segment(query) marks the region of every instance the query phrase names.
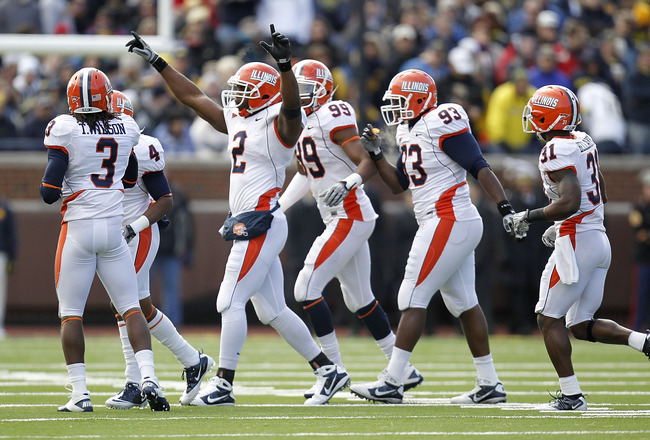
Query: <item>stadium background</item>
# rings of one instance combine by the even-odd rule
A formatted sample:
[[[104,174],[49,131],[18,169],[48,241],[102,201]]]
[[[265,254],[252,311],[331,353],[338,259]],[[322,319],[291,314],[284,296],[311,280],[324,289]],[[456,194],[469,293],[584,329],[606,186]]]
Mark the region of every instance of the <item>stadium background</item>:
[[[16,213],[20,245],[15,273],[10,277],[7,317],[7,325],[56,325],[56,298],[53,282],[53,263],[61,218],[58,206],[44,206],[38,195],[38,187],[46,162],[46,154],[42,149],[42,136],[38,133],[30,137],[2,136],[0,140],[0,195],[8,199]],[[196,239],[193,263],[185,272],[183,299],[187,324],[219,324],[214,304],[229,247],[218,235],[217,231],[226,215],[229,162],[225,154],[173,154],[171,147],[166,170],[188,195],[196,226]],[[640,195],[638,172],[650,165],[650,157],[643,155],[631,155],[624,149],[623,154],[601,155],[600,164],[608,186],[609,202],[606,206],[606,223],[613,249],[613,263],[608,276],[602,313],[625,324],[633,300],[632,253],[634,238],[626,218],[631,205]],[[87,27],[94,35],[59,34],[50,36],[7,33],[0,38],[0,50],[5,68],[13,55],[26,52],[42,58],[47,54],[58,54],[73,60],[72,66],[93,62],[122,78],[113,85],[121,88],[130,83],[122,77],[120,60],[138,57],[125,55],[124,44],[128,39],[126,22],[119,29]],[[106,4],[95,9],[108,20],[116,20],[109,15],[114,9],[125,5],[140,13],[148,6],[154,8],[148,17],[158,19],[157,35],[146,38],[155,49],[166,55],[175,66],[185,66],[188,73],[202,85],[201,66],[182,64],[189,59],[177,43],[186,37],[184,25],[195,19],[211,21],[221,8],[239,2],[217,1],[180,1],[162,0],[157,2],[81,2],[89,5]],[[355,1],[326,2],[320,1],[294,2],[295,7],[308,3],[315,5],[318,11],[334,11],[341,5],[347,6],[354,32],[331,29],[332,35],[354,47],[363,45],[365,26],[375,27],[378,35],[391,36],[400,15],[411,6],[414,13],[422,8],[441,9],[455,3],[465,12],[494,2],[451,2],[441,0],[407,2],[375,1],[365,2]],[[403,199],[392,195],[376,178],[367,185],[382,204],[383,225],[372,245],[374,252],[382,255],[381,278],[373,280],[377,296],[388,302],[386,308],[394,321],[398,315],[391,303],[406,260],[397,238],[409,210]],[[353,72],[347,85],[340,90],[355,104],[360,122],[379,121],[367,84],[374,80],[368,76],[369,64],[362,51],[352,49],[346,52],[347,61],[337,61]],[[647,41],[648,20],[646,2],[614,2],[600,1],[596,12],[613,20],[615,3],[620,10],[629,10],[637,26],[629,41]],[[112,323],[112,317],[107,307],[108,299],[96,281],[89,299],[86,319],[87,323]],[[489,144],[481,134],[477,133],[489,163],[502,178],[509,167],[508,155]],[[494,287],[493,293],[496,317],[509,313],[508,304],[516,293]],[[148,90],[156,90],[155,76],[143,66],[134,93],[145,103],[143,95]],[[291,283],[297,269],[286,248],[284,254],[287,299],[293,307]],[[248,57],[261,55],[252,49],[260,37],[265,39],[266,29],[252,32],[253,43],[235,53],[248,62]],[[53,111],[65,103],[60,85],[57,89],[47,90],[50,104],[54,100]],[[575,2],[539,1],[539,6],[554,10]],[[529,152],[517,152],[516,158],[534,165],[537,157]],[[585,20],[594,16],[593,2],[583,1],[582,6]],[[32,96],[23,102],[32,107],[22,111],[24,117],[34,111],[38,98]],[[498,3],[516,10],[531,2],[510,1]],[[343,315],[341,304],[332,294],[334,315]],[[490,259],[476,263],[493,268],[497,263]],[[297,40],[293,39],[297,54],[304,54]],[[269,2],[240,2],[245,7]],[[5,108],[8,92],[2,87],[4,101],[0,100]],[[289,169],[286,183],[296,170]],[[0,9],[12,1],[0,2]],[[39,2],[27,1],[15,3],[32,4]],[[339,323],[350,323],[341,317]],[[383,17],[375,13],[383,9]],[[511,130],[521,130],[516,124]],[[219,53],[223,58],[231,54]],[[361,102],[365,110],[359,112]]]

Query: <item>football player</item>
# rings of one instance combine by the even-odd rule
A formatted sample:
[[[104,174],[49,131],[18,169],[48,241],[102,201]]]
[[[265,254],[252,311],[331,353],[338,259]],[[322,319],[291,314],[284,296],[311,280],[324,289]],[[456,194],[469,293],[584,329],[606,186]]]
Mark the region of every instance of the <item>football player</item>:
[[[86,301],[96,272],[118,313],[123,317],[141,379],[139,385],[143,397],[153,411],[169,411],[169,405],[160,388],[154,369],[154,359],[147,322],[139,306],[136,275],[131,255],[122,232],[124,186],[134,186],[137,178],[137,160],[133,148],[139,141],[140,129],[131,116],[112,112],[112,86],[104,73],[94,68],[83,68],[72,76],[66,88],[70,114],[58,116],[49,123],[45,132],[44,143],[48,151],[48,161],[40,188],[41,198],[50,205],[63,197],[62,211],[63,219],[55,261],[55,279],[61,323],[61,339],[72,390],[71,400],[57,410],[64,412],[89,412],[93,410],[86,382],[84,357],[85,347],[82,319]]]
[[[571,345],[567,329],[578,339],[611,344],[628,345],[650,357],[650,331],[645,334],[626,329],[610,319],[593,318],[602,301],[606,276],[611,260],[611,249],[604,225],[604,205],[607,201],[605,182],[600,170],[597,146],[589,135],[576,129],[581,120],[579,102],[574,93],[565,87],[556,84],[539,88],[528,101],[522,116],[523,131],[536,134],[545,144],[541,150],[538,164],[545,193],[550,200],[550,205],[514,214],[515,231],[526,232],[530,223],[540,221],[553,221],[554,225],[548,228],[543,238],[544,245],[555,247],[541,276],[538,302],[535,307],[538,325],[542,333],[548,354],[558,375],[561,390],[547,407],[553,410],[586,411],[588,406],[574,371],[571,358]]]
[[[307,125],[303,130],[296,149],[298,171],[279,200],[283,212],[310,191],[316,199],[318,208],[326,229],[314,242],[298,275],[294,290],[295,297],[309,317],[323,351],[332,361],[343,367],[330,309],[322,295],[324,288],[334,277],[338,278],[346,307],[362,320],[386,356],[390,359],[395,339],[386,314],[374,296],[370,283],[370,253],[367,241],[374,229],[377,216],[368,197],[364,192],[362,183],[376,174],[376,168],[360,141],[357,129],[355,111],[349,103],[333,99],[334,87],[331,72],[322,62],[307,59],[294,65],[293,70],[299,86],[302,105],[307,115]],[[402,378],[405,390],[415,387],[423,381],[422,375],[409,363]],[[304,396],[311,398],[315,390],[309,390]]]
[[[483,228],[482,220],[471,200],[466,176],[469,171],[498,206],[507,233],[512,234],[513,210],[498,179],[491,170],[471,132],[468,116],[460,105],[447,103],[438,105],[436,83],[423,71],[413,69],[398,73],[391,81],[383,99],[389,103],[381,107],[382,115],[387,125],[397,125],[396,139],[400,154],[395,167],[383,157],[379,139],[370,125],[363,130],[362,141],[374,160],[381,178],[395,194],[411,189],[415,215],[419,228],[414,238],[398,295],[398,306],[402,312],[393,352],[388,365],[376,382],[351,386],[351,391],[363,398],[390,403],[402,403],[404,387],[402,377],[413,350],[424,329],[426,317],[426,309],[434,294],[439,290],[450,313],[459,319],[473,358],[477,373],[476,388],[450,400],[454,404],[480,404],[506,402],[506,392],[496,373],[489,345],[487,324],[475,292],[474,250],[481,239]]]
[[[231,159],[229,198],[230,215],[223,236],[235,236],[217,299],[217,309],[222,319],[219,365],[216,377],[212,378],[191,404],[203,406],[234,405],[235,399],[232,386],[239,358],[247,333],[245,304],[250,300],[261,322],[271,326],[310,363],[316,376],[319,399],[308,399],[305,404],[323,404],[349,383],[349,375],[325,356],[313,339],[307,326],[285,303],[283,274],[279,256],[288,235],[286,216],[277,206],[278,194],[283,186],[286,169],[294,156],[294,148],[305,122],[305,113],[301,108],[298,86],[291,68],[290,40],[271,26],[272,44],[263,41],[259,44],[276,60],[280,73],[267,63],[255,62],[245,64],[227,81],[230,88],[222,92],[222,106],[217,104],[186,77],[169,65],[137,35],[127,45],[130,51],[140,55],[158,70],[176,98],[193,109],[217,130],[229,135],[228,149]],[[245,218],[254,220],[254,224],[235,220]]]
[[[149,272],[156,255],[160,241],[159,226],[157,222],[171,209],[173,204],[172,193],[164,172],[165,161],[163,148],[158,139],[140,133],[139,141],[134,150],[138,163],[138,173],[136,185],[125,190],[123,204],[124,210],[123,229],[134,263],[138,280],[139,304],[147,320],[151,334],[174,354],[184,368],[183,375],[187,382],[187,386],[180,399],[181,405],[188,405],[199,392],[201,380],[214,364],[214,360],[209,356],[196,350],[181,336],[169,318],[152,305],[149,286],[150,282]],[[142,398],[140,387],[140,374],[122,316],[116,312],[118,327],[126,364],[126,384],[118,394],[109,398],[106,402],[107,408],[126,409],[137,407],[144,407],[148,402]],[[113,111],[133,117],[133,107],[126,94],[113,89],[112,98]]]

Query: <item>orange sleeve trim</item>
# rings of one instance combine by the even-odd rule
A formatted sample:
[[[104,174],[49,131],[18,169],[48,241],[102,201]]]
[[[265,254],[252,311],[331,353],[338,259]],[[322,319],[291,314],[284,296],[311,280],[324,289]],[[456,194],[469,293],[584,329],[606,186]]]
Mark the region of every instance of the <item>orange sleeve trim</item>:
[[[142,312],[138,310],[137,311],[133,311],[129,313],[129,314],[124,317],[125,322],[130,316],[131,316],[138,313],[143,315],[144,316]]]
[[[342,147],[349,142],[354,141],[360,139],[360,136],[356,135],[358,136],[354,136],[341,143],[340,147],[341,146]]]
[[[277,118],[275,118],[273,124],[274,130],[278,139],[285,148],[291,149],[295,147],[295,143],[294,145],[287,145],[281,137],[277,127]]]
[[[317,300],[306,306],[303,306],[303,309],[306,310],[315,305],[319,303],[324,300],[324,297],[321,297],[321,298]]]
[[[333,143],[337,144],[337,142],[335,142],[333,136],[334,138],[335,133],[341,130],[349,128],[353,128],[357,129],[357,126],[355,125],[344,125],[346,126],[341,126],[333,128],[330,132],[330,139]]]
[[[59,189],[60,191],[61,187],[55,186],[47,183],[45,182],[41,182],[42,186],[51,188],[58,189]]]
[[[371,310],[366,313],[363,315],[358,315],[358,318],[361,319],[365,318],[371,314],[375,309],[378,305],[378,301],[375,301],[375,303]]]
[[[81,317],[69,317],[71,318],[67,318],[62,321],[61,324],[62,325],[67,322],[73,320],[83,321]]]
[[[67,155],[69,156],[69,152],[68,151],[65,147],[61,146],[50,145],[46,145],[46,148],[55,149],[61,150],[62,151]]]

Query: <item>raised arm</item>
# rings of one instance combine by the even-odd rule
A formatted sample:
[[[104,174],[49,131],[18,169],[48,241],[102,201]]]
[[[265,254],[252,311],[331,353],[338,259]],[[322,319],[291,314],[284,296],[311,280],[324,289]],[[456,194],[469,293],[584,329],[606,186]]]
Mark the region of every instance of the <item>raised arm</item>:
[[[180,102],[192,108],[197,114],[200,117],[209,123],[217,130],[223,133],[227,133],[223,110],[222,107],[209,97],[203,93],[201,89],[189,79],[172,67],[143,40],[136,32],[132,31],[133,39],[126,44],[128,51],[137,54],[154,67],[159,72],[174,95]]]
[[[294,145],[298,140],[303,127],[302,124],[300,96],[298,85],[291,67],[291,51],[289,38],[280,33],[275,31],[275,27],[272,23],[270,26],[272,41],[270,45],[266,41],[261,41],[260,45],[276,60],[281,79],[281,88],[282,104],[280,113],[277,119],[277,128],[280,139],[287,145]]]

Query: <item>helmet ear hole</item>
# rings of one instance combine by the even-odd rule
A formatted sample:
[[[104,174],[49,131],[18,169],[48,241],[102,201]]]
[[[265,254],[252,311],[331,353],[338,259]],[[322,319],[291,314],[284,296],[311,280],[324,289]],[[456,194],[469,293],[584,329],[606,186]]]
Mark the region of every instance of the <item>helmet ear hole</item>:
[[[545,123],[545,117],[541,117],[543,118],[540,118],[540,122],[543,123]]]

